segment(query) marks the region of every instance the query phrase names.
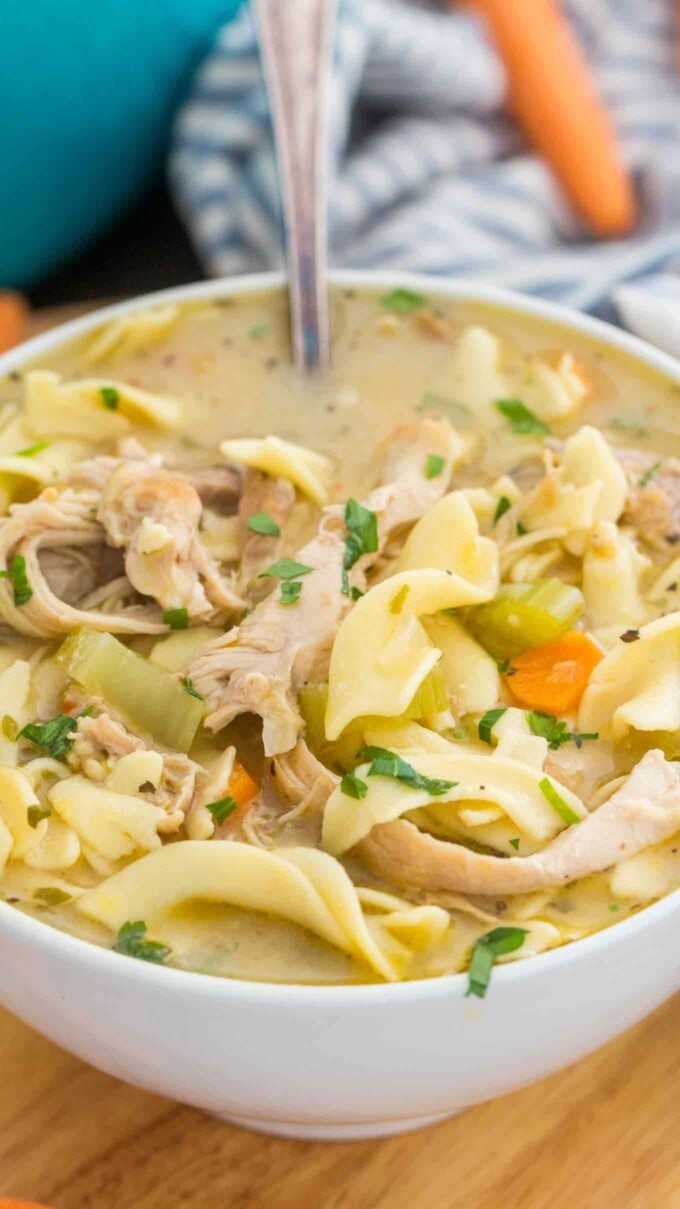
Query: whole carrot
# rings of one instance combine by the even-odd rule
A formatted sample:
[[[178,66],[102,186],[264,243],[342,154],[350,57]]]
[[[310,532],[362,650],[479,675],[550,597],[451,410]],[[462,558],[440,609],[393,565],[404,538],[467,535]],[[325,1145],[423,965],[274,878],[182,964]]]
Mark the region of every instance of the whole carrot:
[[[29,309],[27,303],[21,295],[12,291],[0,291],[0,353],[7,351],[23,340],[27,333]]]
[[[624,167],[612,125],[591,80],[579,48],[557,0],[467,0],[486,20],[508,72],[511,108],[526,135],[553,170],[577,212],[599,236],[620,236],[629,231],[636,221],[636,201],[631,179]]]

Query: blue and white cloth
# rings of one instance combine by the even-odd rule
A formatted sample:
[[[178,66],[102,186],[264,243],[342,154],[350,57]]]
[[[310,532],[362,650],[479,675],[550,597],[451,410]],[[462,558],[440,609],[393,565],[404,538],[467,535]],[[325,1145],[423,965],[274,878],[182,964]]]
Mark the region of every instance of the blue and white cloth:
[[[573,22],[601,94],[616,125],[626,161],[635,174],[642,213],[637,230],[626,240],[594,241],[570,209],[546,165],[529,151],[504,110],[505,81],[502,67],[476,18],[467,12],[433,12],[396,0],[340,0],[332,93],[332,132],[329,228],[331,264],[357,268],[375,267],[429,272],[528,291],[612,318],[616,305],[625,324],[680,356],[680,237],[680,80],[674,0],[565,0],[564,8]],[[214,51],[198,72],[192,94],[177,117],[169,172],[175,198],[207,272],[214,276],[261,270],[282,264],[281,227],[271,130],[252,14],[248,6],[220,34]]]

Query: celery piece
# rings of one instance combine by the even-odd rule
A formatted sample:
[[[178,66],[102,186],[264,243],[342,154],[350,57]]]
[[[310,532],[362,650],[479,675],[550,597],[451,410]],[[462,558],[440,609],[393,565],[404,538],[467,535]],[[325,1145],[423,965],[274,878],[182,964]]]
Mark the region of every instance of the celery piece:
[[[435,722],[438,716],[448,711],[450,706],[444,672],[442,666],[438,663],[426,677],[421,684],[401,716],[404,720],[421,721],[427,724]]]
[[[474,635],[490,654],[499,659],[515,656],[526,650],[552,641],[571,628],[583,610],[584,604],[582,594],[576,587],[564,584],[557,578],[526,583],[502,584],[493,600],[470,609],[467,615],[467,622]]]
[[[126,720],[133,730],[147,733],[162,746],[182,752],[188,751],[203,717],[206,704],[185,691],[184,686],[169,675],[126,647],[115,637],[86,628],[78,629],[63,643],[56,656],[58,662],[70,677],[89,693],[100,697]]]

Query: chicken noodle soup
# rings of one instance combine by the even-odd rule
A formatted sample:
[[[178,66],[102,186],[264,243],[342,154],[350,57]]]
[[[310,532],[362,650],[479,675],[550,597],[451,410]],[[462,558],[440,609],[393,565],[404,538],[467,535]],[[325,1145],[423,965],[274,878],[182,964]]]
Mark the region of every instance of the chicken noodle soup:
[[[468,970],[468,991],[485,995],[494,963],[533,955],[612,925],[680,885],[680,460],[677,387],[636,363],[558,327],[493,308],[429,299],[406,288],[380,293],[337,289],[333,294],[335,361],[325,380],[300,381],[289,364],[284,294],[257,293],[221,302],[158,305],[115,319],[6,380],[0,388],[0,885],[6,901],[52,925],[137,959],[236,978],[303,983],[391,982]]]

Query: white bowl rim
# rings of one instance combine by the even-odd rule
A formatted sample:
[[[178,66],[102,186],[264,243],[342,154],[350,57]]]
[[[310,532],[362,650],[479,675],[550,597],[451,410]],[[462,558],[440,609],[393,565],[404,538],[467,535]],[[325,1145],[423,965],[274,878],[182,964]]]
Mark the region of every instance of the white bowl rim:
[[[323,1008],[332,1000],[334,1007],[359,1008],[367,1002],[438,999],[462,989],[467,980],[466,972],[404,982],[320,985],[272,983],[224,977],[121,958],[116,952],[72,935],[27,914],[0,899],[0,929],[31,948],[48,951],[55,959],[91,968],[93,978],[100,972],[130,984],[149,985],[188,996],[199,994],[244,1002],[263,1001],[288,1007]],[[601,320],[553,302],[469,280],[450,281],[446,278],[398,271],[340,270],[329,273],[329,284],[344,288],[389,289],[401,287],[460,302],[482,303],[560,325],[626,353],[680,384],[680,362],[644,341]],[[98,309],[40,334],[0,357],[0,379],[54,348],[83,335],[114,318],[158,305],[175,302],[201,301],[274,289],[285,284],[285,273],[278,271],[205,281],[157,291]],[[680,889],[597,933],[530,957],[495,967],[492,982],[504,985],[548,975],[550,971],[621,946],[680,909]]]

